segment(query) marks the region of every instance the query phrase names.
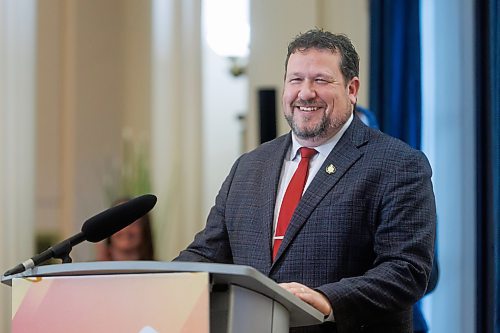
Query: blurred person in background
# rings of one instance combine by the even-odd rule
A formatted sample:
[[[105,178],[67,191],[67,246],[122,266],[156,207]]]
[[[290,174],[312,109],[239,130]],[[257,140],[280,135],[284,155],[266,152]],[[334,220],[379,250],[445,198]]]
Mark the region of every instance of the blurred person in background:
[[[149,214],[146,214],[128,226],[117,232],[105,240],[97,244],[96,260],[105,261],[145,260],[154,260],[154,254],[151,225]],[[131,199],[127,197],[128,198],[122,198],[114,202],[113,206],[121,204]]]

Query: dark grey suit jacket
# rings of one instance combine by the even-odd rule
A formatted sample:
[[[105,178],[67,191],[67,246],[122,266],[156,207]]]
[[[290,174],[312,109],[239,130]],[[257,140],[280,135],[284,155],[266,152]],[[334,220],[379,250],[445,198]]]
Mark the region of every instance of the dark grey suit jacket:
[[[331,303],[336,323],[294,330],[304,332],[411,332],[411,307],[425,292],[432,265],[435,230],[435,203],[431,180],[431,169],[425,155],[400,141],[368,127],[356,117],[330,154],[304,194],[295,212],[274,263],[271,244],[274,208],[282,164],[291,142],[291,135],[287,134],[262,145],[253,151],[243,155],[236,161],[221,188],[209,215],[205,229],[196,235],[195,241],[174,260],[230,263],[252,266],[277,282],[295,281],[317,289],[328,297]],[[333,173],[325,172],[330,163],[337,170]]]

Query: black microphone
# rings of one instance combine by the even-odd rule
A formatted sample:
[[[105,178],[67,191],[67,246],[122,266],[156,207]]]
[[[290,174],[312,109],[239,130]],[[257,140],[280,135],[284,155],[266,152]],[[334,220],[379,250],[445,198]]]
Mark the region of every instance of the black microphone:
[[[155,205],[157,201],[157,197],[151,194],[147,194],[135,198],[108,209],[90,218],[82,225],[81,232],[38,254],[4,273],[4,276],[7,276],[20,273],[26,270],[34,267],[52,258],[59,258],[66,262],[71,262],[69,255],[72,247],[86,240],[95,243],[103,240],[129,225],[150,211]]]
[[[126,202],[119,204],[104,211],[87,220],[80,229],[85,236],[85,240],[92,242],[99,242],[109,237],[118,231],[124,228],[150,211],[155,205],[157,201],[157,197],[151,194],[147,194],[132,199]]]

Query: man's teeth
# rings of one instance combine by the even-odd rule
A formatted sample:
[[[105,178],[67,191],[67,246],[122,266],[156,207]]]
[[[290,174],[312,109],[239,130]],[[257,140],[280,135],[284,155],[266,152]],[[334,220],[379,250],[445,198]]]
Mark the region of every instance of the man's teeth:
[[[314,111],[318,109],[318,107],[300,107],[298,108],[302,111]]]

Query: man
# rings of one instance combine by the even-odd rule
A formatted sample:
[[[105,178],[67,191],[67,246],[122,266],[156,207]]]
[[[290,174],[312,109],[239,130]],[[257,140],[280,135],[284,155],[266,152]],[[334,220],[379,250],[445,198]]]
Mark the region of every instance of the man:
[[[411,307],[424,294],[431,270],[435,232],[435,204],[431,181],[431,169],[424,155],[401,142],[365,125],[353,114],[360,84],[358,55],[347,37],[316,29],[297,36],[289,45],[285,68],[283,103],[284,114],[293,132],[262,145],[253,151],[243,155],[236,161],[221,188],[208,218],[206,227],[176,260],[227,263],[253,266],[326,315],[326,323],[315,327],[291,329],[295,332],[411,332]],[[292,186],[296,190],[296,174],[301,174],[306,170],[305,188],[296,207],[292,208],[287,221],[286,214],[290,211]]]

